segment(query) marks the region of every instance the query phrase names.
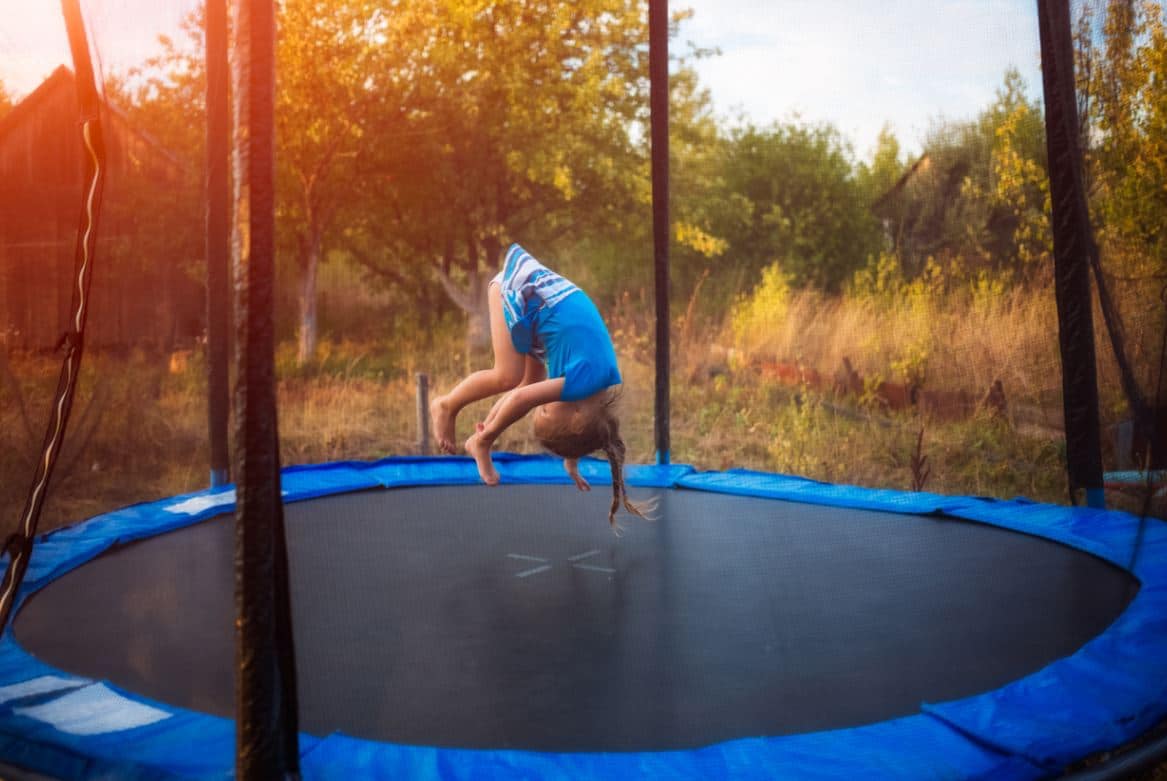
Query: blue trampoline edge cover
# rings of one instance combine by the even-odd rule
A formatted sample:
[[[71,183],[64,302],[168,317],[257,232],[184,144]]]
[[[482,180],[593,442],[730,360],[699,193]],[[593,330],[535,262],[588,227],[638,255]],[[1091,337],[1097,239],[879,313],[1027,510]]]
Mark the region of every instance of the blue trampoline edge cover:
[[[1103,632],[1073,654],[998,689],[949,703],[922,703],[919,714],[858,727],[822,732],[733,740],[696,749],[655,752],[566,753],[456,749],[378,743],[342,735],[300,736],[304,777],[338,779],[384,777],[450,779],[492,777],[595,779],[634,777],[769,779],[777,775],[802,778],[960,778],[1027,779],[1043,777],[1082,757],[1134,738],[1167,716],[1167,525],[1112,511],[840,486],[794,477],[741,470],[700,473],[685,465],[627,467],[627,482],[633,486],[700,490],[854,508],[959,518],[1030,534],[1086,551],[1132,573],[1141,587],[1125,611]],[[80,678],[45,665],[19,646],[10,627],[0,639],[0,760],[59,778],[221,778],[232,775],[235,731],[230,721],[147,700],[105,682]],[[233,489],[228,486],[121,509],[45,535],[37,544],[19,601],[112,547],[203,521],[233,509]],[[430,485],[475,485],[479,480],[472,460],[460,457],[395,457],[373,462],[343,462],[285,469],[282,484],[286,502],[364,489]],[[558,458],[497,454],[503,483],[568,483]],[[596,484],[610,481],[605,461],[582,461],[582,473]],[[1140,539],[1138,560],[1129,561],[1135,539]]]

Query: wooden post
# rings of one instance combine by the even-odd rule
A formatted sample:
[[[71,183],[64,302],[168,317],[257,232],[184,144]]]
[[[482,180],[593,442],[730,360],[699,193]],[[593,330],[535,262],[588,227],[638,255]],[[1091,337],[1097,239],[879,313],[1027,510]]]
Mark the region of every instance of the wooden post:
[[[430,436],[428,390],[428,375],[419,371],[416,375],[416,404],[418,433],[417,448],[421,455],[431,455]]]

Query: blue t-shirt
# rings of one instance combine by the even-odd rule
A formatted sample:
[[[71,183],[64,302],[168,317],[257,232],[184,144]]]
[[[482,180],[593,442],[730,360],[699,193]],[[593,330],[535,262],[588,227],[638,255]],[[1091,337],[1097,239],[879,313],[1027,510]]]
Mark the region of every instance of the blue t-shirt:
[[[535,332],[545,346],[547,371],[550,378],[565,377],[565,382],[561,397],[565,402],[583,399],[622,381],[610,335],[595,305],[583,291],[577,289],[553,306],[541,308],[536,316]]]
[[[508,250],[503,269],[493,281],[500,285],[504,315],[513,345],[519,353],[533,355],[546,363],[549,378],[564,377],[565,382],[561,397],[564,401],[580,400],[622,381],[610,335],[595,305],[585,293],[569,281],[542,265],[516,243]]]

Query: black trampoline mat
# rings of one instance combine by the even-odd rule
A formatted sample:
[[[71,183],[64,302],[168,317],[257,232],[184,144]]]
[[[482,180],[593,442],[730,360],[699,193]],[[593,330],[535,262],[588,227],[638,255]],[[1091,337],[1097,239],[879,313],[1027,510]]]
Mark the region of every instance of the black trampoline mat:
[[[566,486],[412,488],[357,493],[287,505],[287,516],[302,730],[321,735],[338,730],[362,738],[421,745],[552,750],[651,750],[695,747],[729,739],[853,726],[916,713],[921,703],[959,698],[998,687],[1071,653],[1110,624],[1132,597],[1134,580],[1115,566],[1056,543],[973,523],[678,490],[662,490],[656,523],[625,517],[626,535],[614,538],[606,521],[610,493],[604,486],[583,495]],[[108,553],[60,579],[32,598],[14,624],[18,641],[38,658],[69,672],[101,679],[158,700],[222,716],[233,715],[233,521],[226,516]]]

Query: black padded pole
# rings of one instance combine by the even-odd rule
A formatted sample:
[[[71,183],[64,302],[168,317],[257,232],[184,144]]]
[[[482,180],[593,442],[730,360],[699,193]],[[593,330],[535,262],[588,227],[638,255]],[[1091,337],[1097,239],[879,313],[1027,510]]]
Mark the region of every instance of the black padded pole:
[[[237,365],[235,467],[236,488],[235,583],[236,617],[236,774],[239,779],[278,779],[298,776],[297,698],[280,481],[274,362],[273,293],[274,289],[274,125],[275,29],[273,0],[234,0],[235,57],[233,61],[235,222],[233,254],[235,263]]]
[[[670,460],[670,418],[669,261],[670,218],[669,213],[669,139],[668,0],[649,0],[649,46],[652,192],[656,333],[655,440],[657,464],[667,464]]]
[[[228,162],[230,141],[228,90],[227,0],[207,0],[206,5],[206,233],[205,237],[207,317],[208,436],[210,448],[210,486],[219,487],[230,482],[229,439],[230,392],[229,385],[231,288],[230,283],[230,234]]]
[[[1067,0],[1038,0],[1048,162],[1052,208],[1056,297],[1063,386],[1068,475],[1071,493],[1084,488],[1090,506],[1104,506],[1100,426],[1089,265],[1093,242],[1083,177],[1075,89],[1070,12]]]

